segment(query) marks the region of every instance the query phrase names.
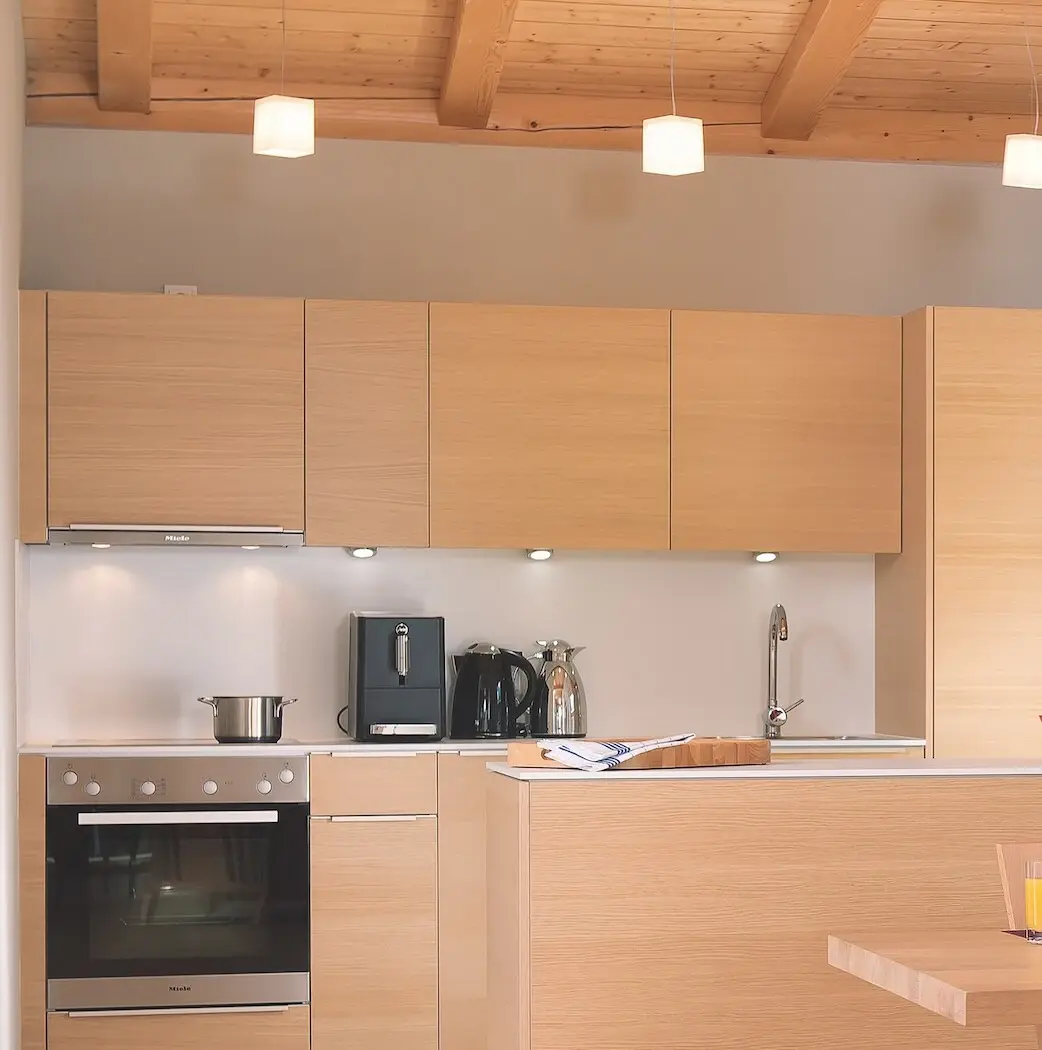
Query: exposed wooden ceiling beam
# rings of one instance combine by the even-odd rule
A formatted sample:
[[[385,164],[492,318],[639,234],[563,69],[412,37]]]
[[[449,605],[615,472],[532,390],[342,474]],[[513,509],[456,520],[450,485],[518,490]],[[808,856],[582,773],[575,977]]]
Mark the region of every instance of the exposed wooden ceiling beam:
[[[151,106],[152,43],[152,0],[97,0],[97,35],[98,107],[102,110],[133,113],[149,113]]]
[[[483,128],[487,126],[503,65],[505,48],[518,0],[458,0],[453,33],[442,81],[438,112],[439,122],[444,125],[469,128]]]
[[[438,123],[435,99],[369,100],[325,100],[316,112],[317,134],[324,138],[559,147],[577,149],[640,150],[642,119],[665,112],[668,99],[623,99],[499,93],[487,129],[447,127]],[[705,120],[706,149],[709,154],[749,155],[777,154],[791,157],[991,164],[1001,163],[1005,135],[1023,130],[1024,117],[977,113],[958,114],[914,111],[881,111],[829,108],[822,116],[812,140],[778,140],[761,138],[758,105],[751,103],[702,103],[697,112]],[[28,97],[27,124],[141,130],[252,133],[253,102],[248,101],[154,101],[151,114],[100,112],[93,97]]]
[[[761,123],[764,137],[797,140],[809,138],[830,96],[844,75],[857,47],[875,16],[882,0],[811,0],[810,6],[763,100]]]

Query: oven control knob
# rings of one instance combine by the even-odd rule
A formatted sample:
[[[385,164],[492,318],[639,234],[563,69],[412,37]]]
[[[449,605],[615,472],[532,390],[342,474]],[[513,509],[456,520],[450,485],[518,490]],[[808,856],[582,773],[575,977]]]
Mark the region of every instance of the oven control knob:
[[[101,786],[96,780],[91,780],[86,784],[84,789],[87,794],[91,796],[97,796],[101,791]]]
[[[264,794],[270,793],[272,789],[272,785],[269,779],[262,779],[257,784],[257,789],[259,793]]]
[[[150,781],[145,781],[140,784],[140,793],[146,796],[150,796],[154,794],[156,790],[156,786],[154,782]]]
[[[62,782],[67,786],[73,786],[77,784],[78,780],[78,776],[76,772],[72,770],[68,770],[62,774]]]
[[[203,783],[202,788],[203,792],[208,795],[214,795],[218,790],[218,786],[216,782],[212,780],[208,780]]]
[[[294,774],[293,770],[287,768],[280,771],[279,776],[280,781],[285,784],[290,784],[294,779]]]

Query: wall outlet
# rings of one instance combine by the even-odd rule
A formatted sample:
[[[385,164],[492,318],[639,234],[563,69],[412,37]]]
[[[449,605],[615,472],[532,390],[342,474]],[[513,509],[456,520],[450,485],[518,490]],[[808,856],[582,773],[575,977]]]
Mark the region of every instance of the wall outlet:
[[[168,295],[184,295],[193,296],[197,295],[197,286],[193,285],[180,285],[166,284],[164,287],[164,293]]]

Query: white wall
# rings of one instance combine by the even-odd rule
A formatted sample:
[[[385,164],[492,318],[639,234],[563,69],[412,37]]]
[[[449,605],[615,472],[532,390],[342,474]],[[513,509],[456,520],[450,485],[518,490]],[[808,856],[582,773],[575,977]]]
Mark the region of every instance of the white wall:
[[[16,795],[15,778],[16,704],[14,609],[16,563],[20,556],[16,544],[17,418],[17,318],[20,250],[22,129],[23,121],[23,48],[18,0],[0,0],[0,933],[0,1047],[17,1046],[18,996],[16,914]]]
[[[675,180],[641,176],[637,154],[323,141],[315,158],[294,162],[254,157],[244,137],[29,129],[26,134],[23,280],[27,287],[157,290],[165,283],[197,284],[201,292],[896,314],[925,303],[1042,306],[1037,263],[1042,237],[1042,194],[1001,188],[998,169],[711,157],[705,176]],[[579,659],[590,689],[593,732],[755,731],[764,690],[764,636],[770,604],[781,599],[790,609],[794,639],[782,652],[795,663],[783,689],[808,696],[792,725],[806,732],[858,731],[872,728],[873,581],[869,559],[790,560],[764,570],[741,558],[573,557],[535,568],[510,555],[385,552],[371,565],[356,565],[335,551],[259,556],[247,566],[237,552],[169,553],[41,550],[32,553],[30,582],[32,653],[22,732],[29,739],[199,733],[206,731],[205,711],[190,700],[201,692],[257,690],[294,693],[306,698],[288,717],[288,734],[327,737],[343,691],[342,621],[351,608],[391,605],[446,613],[454,646],[483,635],[513,645],[554,630],[590,647]]]
[[[338,550],[260,551],[33,548],[30,553],[30,697],[25,734],[29,740],[203,737],[213,729],[208,709],[194,702],[198,695],[273,693],[301,697],[286,713],[286,737],[327,740],[336,735],[335,714],[346,698],[346,625],[350,611],[444,614],[449,652],[480,639],[520,648],[550,634],[588,648],[576,658],[587,688],[591,733],[604,735],[694,731],[710,734],[759,733],[766,686],[766,636],[772,603],[785,602],[791,639],[780,647],[780,696],[807,698],[790,722],[794,733],[863,732],[873,729],[873,559],[866,557],[791,557],[759,566],[747,555],[706,556],[662,555],[597,556],[560,552],[549,563],[535,563],[511,552],[384,551],[365,562]]]
[[[710,156],[705,175],[672,180],[641,175],[638,154],[487,147],[320,141],[316,157],[295,161],[254,157],[247,137],[37,129],[27,131],[24,278],[27,286],[128,290],[161,288],[164,283],[195,283],[201,291],[345,297],[698,307],[822,312],[897,313],[928,303],[1041,306],[1037,267],[1042,236],[1042,194],[1000,187],[999,169]]]

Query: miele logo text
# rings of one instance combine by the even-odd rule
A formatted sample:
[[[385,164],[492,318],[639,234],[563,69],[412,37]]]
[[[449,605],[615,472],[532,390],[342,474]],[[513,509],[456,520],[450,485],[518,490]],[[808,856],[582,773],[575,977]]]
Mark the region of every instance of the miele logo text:
[[[185,543],[190,542],[190,536],[182,534],[166,534],[164,537],[165,542],[172,543]]]
[[[192,989],[192,987],[187,985],[172,985],[167,987],[170,992],[190,992]]]

